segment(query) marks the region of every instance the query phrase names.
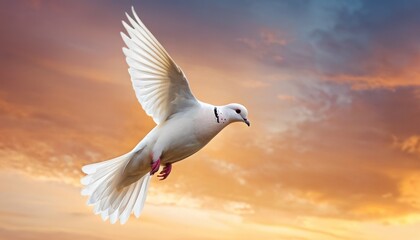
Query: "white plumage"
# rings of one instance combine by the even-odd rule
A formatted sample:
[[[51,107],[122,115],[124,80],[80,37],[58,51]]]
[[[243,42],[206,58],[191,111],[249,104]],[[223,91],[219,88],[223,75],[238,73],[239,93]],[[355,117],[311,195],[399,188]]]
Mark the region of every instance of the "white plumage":
[[[158,170],[160,165],[165,165],[160,174],[161,180],[165,179],[171,171],[172,164],[193,154],[203,147],[226,126],[233,122],[244,122],[249,126],[246,108],[239,104],[230,104],[223,106],[214,106],[197,100],[192,93],[185,75],[172,59],[167,52],[145,26],[132,8],[134,19],[126,14],[130,25],[122,21],[128,35],[121,33],[123,39],[128,48],[123,48],[136,97],[147,114],[153,118],[157,126],[148,133],[132,151],[119,157],[106,161],[83,166],[82,170],[86,175],[80,182],[85,186],[81,194],[89,196],[88,204],[94,206],[94,212],[101,215],[104,220],[109,219],[112,224],[119,220],[123,225],[132,213],[137,217],[139,217],[144,205],[151,176]]]

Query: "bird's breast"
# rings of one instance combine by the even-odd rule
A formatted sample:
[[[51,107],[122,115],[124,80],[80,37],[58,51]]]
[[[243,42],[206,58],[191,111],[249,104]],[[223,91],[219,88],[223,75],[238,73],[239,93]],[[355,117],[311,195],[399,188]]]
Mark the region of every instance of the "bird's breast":
[[[175,162],[183,159],[195,153],[201,149],[225,127],[225,123],[218,123],[212,114],[212,111],[198,111],[196,112],[191,112],[180,118],[171,120],[159,130],[161,133],[157,142],[157,147],[162,146],[162,159],[163,163],[170,162]]]

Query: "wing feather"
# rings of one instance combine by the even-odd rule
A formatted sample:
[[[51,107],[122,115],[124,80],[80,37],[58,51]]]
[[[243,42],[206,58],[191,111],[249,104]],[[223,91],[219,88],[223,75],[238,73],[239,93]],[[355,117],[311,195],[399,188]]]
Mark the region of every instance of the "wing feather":
[[[169,67],[171,64],[165,55],[162,55],[162,53],[150,39],[150,38],[143,28],[136,24],[134,20],[127,14],[127,17],[134,28],[130,27],[127,23],[123,22],[123,24],[128,33],[135,45],[144,47],[144,48],[150,56],[154,57],[163,64]]]
[[[167,119],[172,115],[189,107],[197,106],[198,102],[191,92],[188,81],[182,71],[172,59],[163,47],[145,26],[132,8],[133,17],[127,14],[128,23],[123,21],[122,23],[128,34],[122,33],[120,34],[127,47],[123,47],[123,52],[126,57],[126,61],[129,67],[129,71],[136,96],[146,113],[151,116],[157,124],[161,123]]]

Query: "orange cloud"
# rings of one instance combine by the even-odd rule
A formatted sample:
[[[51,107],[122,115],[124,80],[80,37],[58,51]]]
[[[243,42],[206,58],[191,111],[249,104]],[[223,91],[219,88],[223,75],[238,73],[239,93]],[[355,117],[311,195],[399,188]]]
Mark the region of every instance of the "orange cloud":
[[[419,154],[420,152],[420,136],[416,135],[413,135],[399,142],[396,138],[395,141],[395,145],[401,149],[401,151],[412,154]]]
[[[153,181],[144,216],[124,227],[105,225],[84,204],[85,199],[79,196],[80,167],[84,164],[108,159],[129,151],[155,124],[142,110],[135,97],[120,48],[122,43],[117,35],[121,28],[108,13],[117,11],[114,7],[104,9],[93,4],[87,7],[73,2],[77,7],[59,11],[60,19],[72,19],[80,9],[80,22],[59,21],[60,28],[49,27],[57,18],[53,10],[40,24],[27,29],[28,18],[16,19],[16,33],[0,39],[2,46],[9,46],[0,62],[8,71],[0,71],[0,168],[9,172],[0,174],[0,190],[9,194],[0,205],[0,234],[23,239],[29,234],[35,238],[55,237],[59,234],[69,238],[94,239],[121,237],[134,240],[141,231],[143,237],[198,239],[206,233],[209,239],[219,239],[222,233],[227,238],[253,239],[257,238],[278,239],[389,239],[396,236],[409,239],[414,228],[418,232],[418,175],[413,169],[418,169],[419,138],[419,98],[417,60],[398,69],[388,69],[389,63],[378,61],[383,57],[389,58],[391,51],[372,56],[367,73],[359,74],[338,72],[330,75],[314,70],[311,49],[298,44],[284,33],[271,30],[256,31],[254,36],[229,33],[222,43],[217,34],[209,30],[192,43],[186,32],[191,25],[172,32],[167,24],[169,17],[150,18],[147,22],[164,26],[168,33],[162,34],[162,42],[168,42],[167,50],[188,75],[194,94],[200,99],[217,104],[241,102],[250,109],[251,128],[236,123],[224,131],[202,151],[175,166],[172,175],[163,182]],[[256,56],[236,46],[239,41],[256,50]],[[156,237],[163,224],[173,234]],[[31,173],[30,177],[16,176],[16,172]],[[92,22],[92,11],[98,14]]]

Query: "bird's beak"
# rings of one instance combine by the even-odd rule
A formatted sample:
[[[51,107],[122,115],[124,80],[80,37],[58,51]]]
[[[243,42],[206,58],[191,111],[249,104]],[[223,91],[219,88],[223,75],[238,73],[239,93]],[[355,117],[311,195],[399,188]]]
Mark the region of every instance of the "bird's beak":
[[[250,121],[248,119],[244,119],[244,121],[249,127],[250,125]]]

